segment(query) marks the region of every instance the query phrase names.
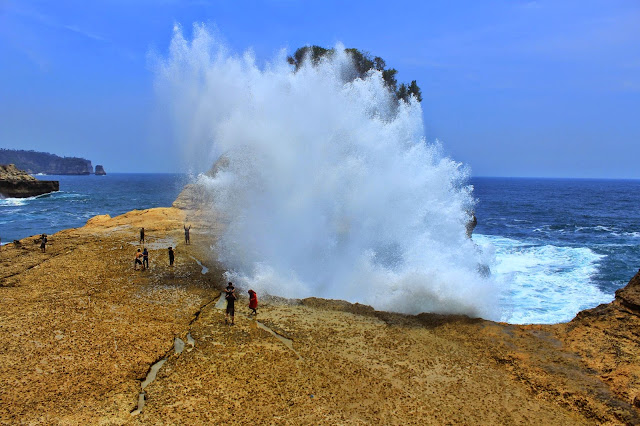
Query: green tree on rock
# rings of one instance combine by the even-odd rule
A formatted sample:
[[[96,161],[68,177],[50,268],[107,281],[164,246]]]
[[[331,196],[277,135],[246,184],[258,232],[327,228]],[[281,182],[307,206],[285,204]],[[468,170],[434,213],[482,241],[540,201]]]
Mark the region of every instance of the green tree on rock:
[[[408,102],[411,96],[414,96],[418,102],[422,101],[421,91],[415,79],[408,85],[403,83],[398,87],[396,76],[397,70],[392,68],[386,69],[386,63],[382,58],[377,56],[372,58],[368,52],[363,52],[354,48],[346,48],[345,51],[351,56],[354,66],[354,74],[350,79],[363,78],[372,70],[380,71],[387,88],[393,93],[399,101]],[[322,58],[335,54],[335,49],[328,49],[314,45],[298,48],[293,55],[287,58],[288,62],[295,67],[295,71],[298,71],[306,59],[310,60],[311,64],[316,66]]]
[[[419,103],[423,100],[422,99],[421,91],[417,84],[416,80],[413,80],[410,85],[409,84],[408,91],[409,95],[413,95]]]

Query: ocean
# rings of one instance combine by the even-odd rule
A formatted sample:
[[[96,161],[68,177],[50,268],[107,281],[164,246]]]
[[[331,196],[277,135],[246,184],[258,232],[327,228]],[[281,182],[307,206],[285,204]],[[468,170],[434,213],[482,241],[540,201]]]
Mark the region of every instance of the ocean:
[[[3,244],[30,236],[43,233],[52,234],[63,229],[81,227],[93,216],[107,214],[114,216],[136,209],[146,209],[156,207],[170,207],[188,180],[188,176],[183,174],[138,174],[110,173],[105,176],[88,175],[84,176],[36,176],[42,180],[57,180],[61,183],[59,192],[23,199],[16,198],[0,199],[0,236]]]
[[[495,251],[495,264],[490,265],[494,277],[505,284],[506,290],[503,300],[503,320],[514,323],[556,323],[570,320],[581,310],[609,302],[613,299],[615,290],[627,284],[640,266],[640,180],[537,179],[521,178],[473,178],[472,182],[477,200],[476,213],[478,221],[473,238],[479,245]]]
[[[472,239],[483,249],[494,253],[491,273],[502,289],[502,320],[513,323],[556,323],[570,320],[578,311],[612,301],[615,290],[625,285],[640,266],[640,180],[535,179],[516,178],[472,178],[470,183],[474,186],[478,223]],[[0,199],[0,235],[3,244],[40,233],[52,234],[63,229],[83,226],[89,218],[101,214],[118,215],[136,209],[170,206],[189,179],[185,174],[125,174],[111,173],[106,176],[48,176],[42,179],[60,180],[60,192],[26,199]]]

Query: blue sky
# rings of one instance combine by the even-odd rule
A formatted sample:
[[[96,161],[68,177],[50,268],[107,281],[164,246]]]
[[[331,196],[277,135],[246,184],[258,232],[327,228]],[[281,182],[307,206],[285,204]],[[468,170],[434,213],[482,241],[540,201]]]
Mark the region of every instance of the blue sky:
[[[422,90],[426,137],[442,141],[446,154],[469,165],[476,176],[522,176],[640,178],[637,162],[640,157],[640,4],[637,0],[565,1],[407,1],[385,2],[273,0],[267,1],[154,1],[150,0],[64,1],[0,0],[0,147],[31,149],[85,157],[113,172],[179,172],[178,150],[163,123],[159,123],[148,52],[166,53],[174,23],[182,24],[188,37],[193,21],[214,25],[232,49],[239,52],[252,47],[259,61],[270,60],[283,46],[291,51],[308,43],[331,47],[338,41],[384,58],[389,66],[399,70],[399,81],[417,80]]]

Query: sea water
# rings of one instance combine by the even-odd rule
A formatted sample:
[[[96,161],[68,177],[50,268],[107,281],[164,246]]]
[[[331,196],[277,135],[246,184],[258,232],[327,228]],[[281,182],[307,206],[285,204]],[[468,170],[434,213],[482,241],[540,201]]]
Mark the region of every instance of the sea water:
[[[552,323],[570,320],[578,311],[612,301],[615,290],[625,285],[640,267],[640,180],[626,180],[488,178],[473,178],[474,193],[478,200],[476,207],[478,222],[473,238],[479,245],[495,252],[495,260],[491,267],[492,275],[506,284],[502,302],[504,320],[515,323]]]
[[[114,216],[136,209],[145,209],[155,207],[169,207],[175,199],[188,179],[188,176],[180,174],[150,174],[110,173],[105,176],[88,175],[84,176],[36,176],[41,180],[58,180],[60,184],[60,191],[35,197],[0,199],[0,236],[3,244],[30,236],[44,233],[51,234],[64,229],[82,226],[93,216],[107,214]]]

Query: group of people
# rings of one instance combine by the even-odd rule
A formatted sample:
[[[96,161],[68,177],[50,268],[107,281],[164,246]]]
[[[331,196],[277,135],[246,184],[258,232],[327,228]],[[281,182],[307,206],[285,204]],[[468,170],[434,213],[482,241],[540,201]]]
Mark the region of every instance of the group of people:
[[[235,288],[232,282],[229,282],[225,290],[225,299],[227,303],[225,319],[225,324],[235,325],[234,319],[235,315],[235,302],[238,298],[235,292]],[[257,295],[255,291],[251,289],[248,290],[249,298],[249,308],[253,311],[249,314],[257,315],[257,311],[258,303]]]
[[[238,298],[235,292],[235,287],[230,281],[225,290],[225,299],[227,303],[225,320],[225,324],[235,325],[235,302]],[[138,247],[134,260],[134,270],[138,270],[138,264],[144,270],[149,268],[149,252],[145,246],[142,250]],[[257,295],[254,290],[248,289],[249,299],[249,308],[252,312],[249,314],[257,315],[257,310],[258,304]],[[190,233],[191,225],[187,226],[186,223],[184,226],[185,244],[190,244]],[[168,247],[169,265],[173,266],[175,258],[175,254],[172,247]],[[143,226],[140,229],[140,244],[145,244],[145,230]],[[43,236],[46,240],[44,233]]]
[[[149,268],[149,253],[146,247],[143,247],[143,251],[139,248],[136,253],[134,259],[134,270],[138,270],[138,265],[141,265],[142,270]],[[169,266],[173,266],[175,259],[175,253],[172,246],[168,247]],[[190,245],[190,233],[191,225],[187,226],[185,223],[184,227],[185,237],[185,243]],[[139,240],[140,244],[145,244],[145,228],[141,226],[139,233]],[[46,241],[46,236],[44,233],[43,236]]]
[[[146,246],[142,252],[140,248],[138,248],[134,259],[134,270],[137,270],[138,265],[141,265],[142,270],[148,269],[149,267],[149,254],[147,249]]]

